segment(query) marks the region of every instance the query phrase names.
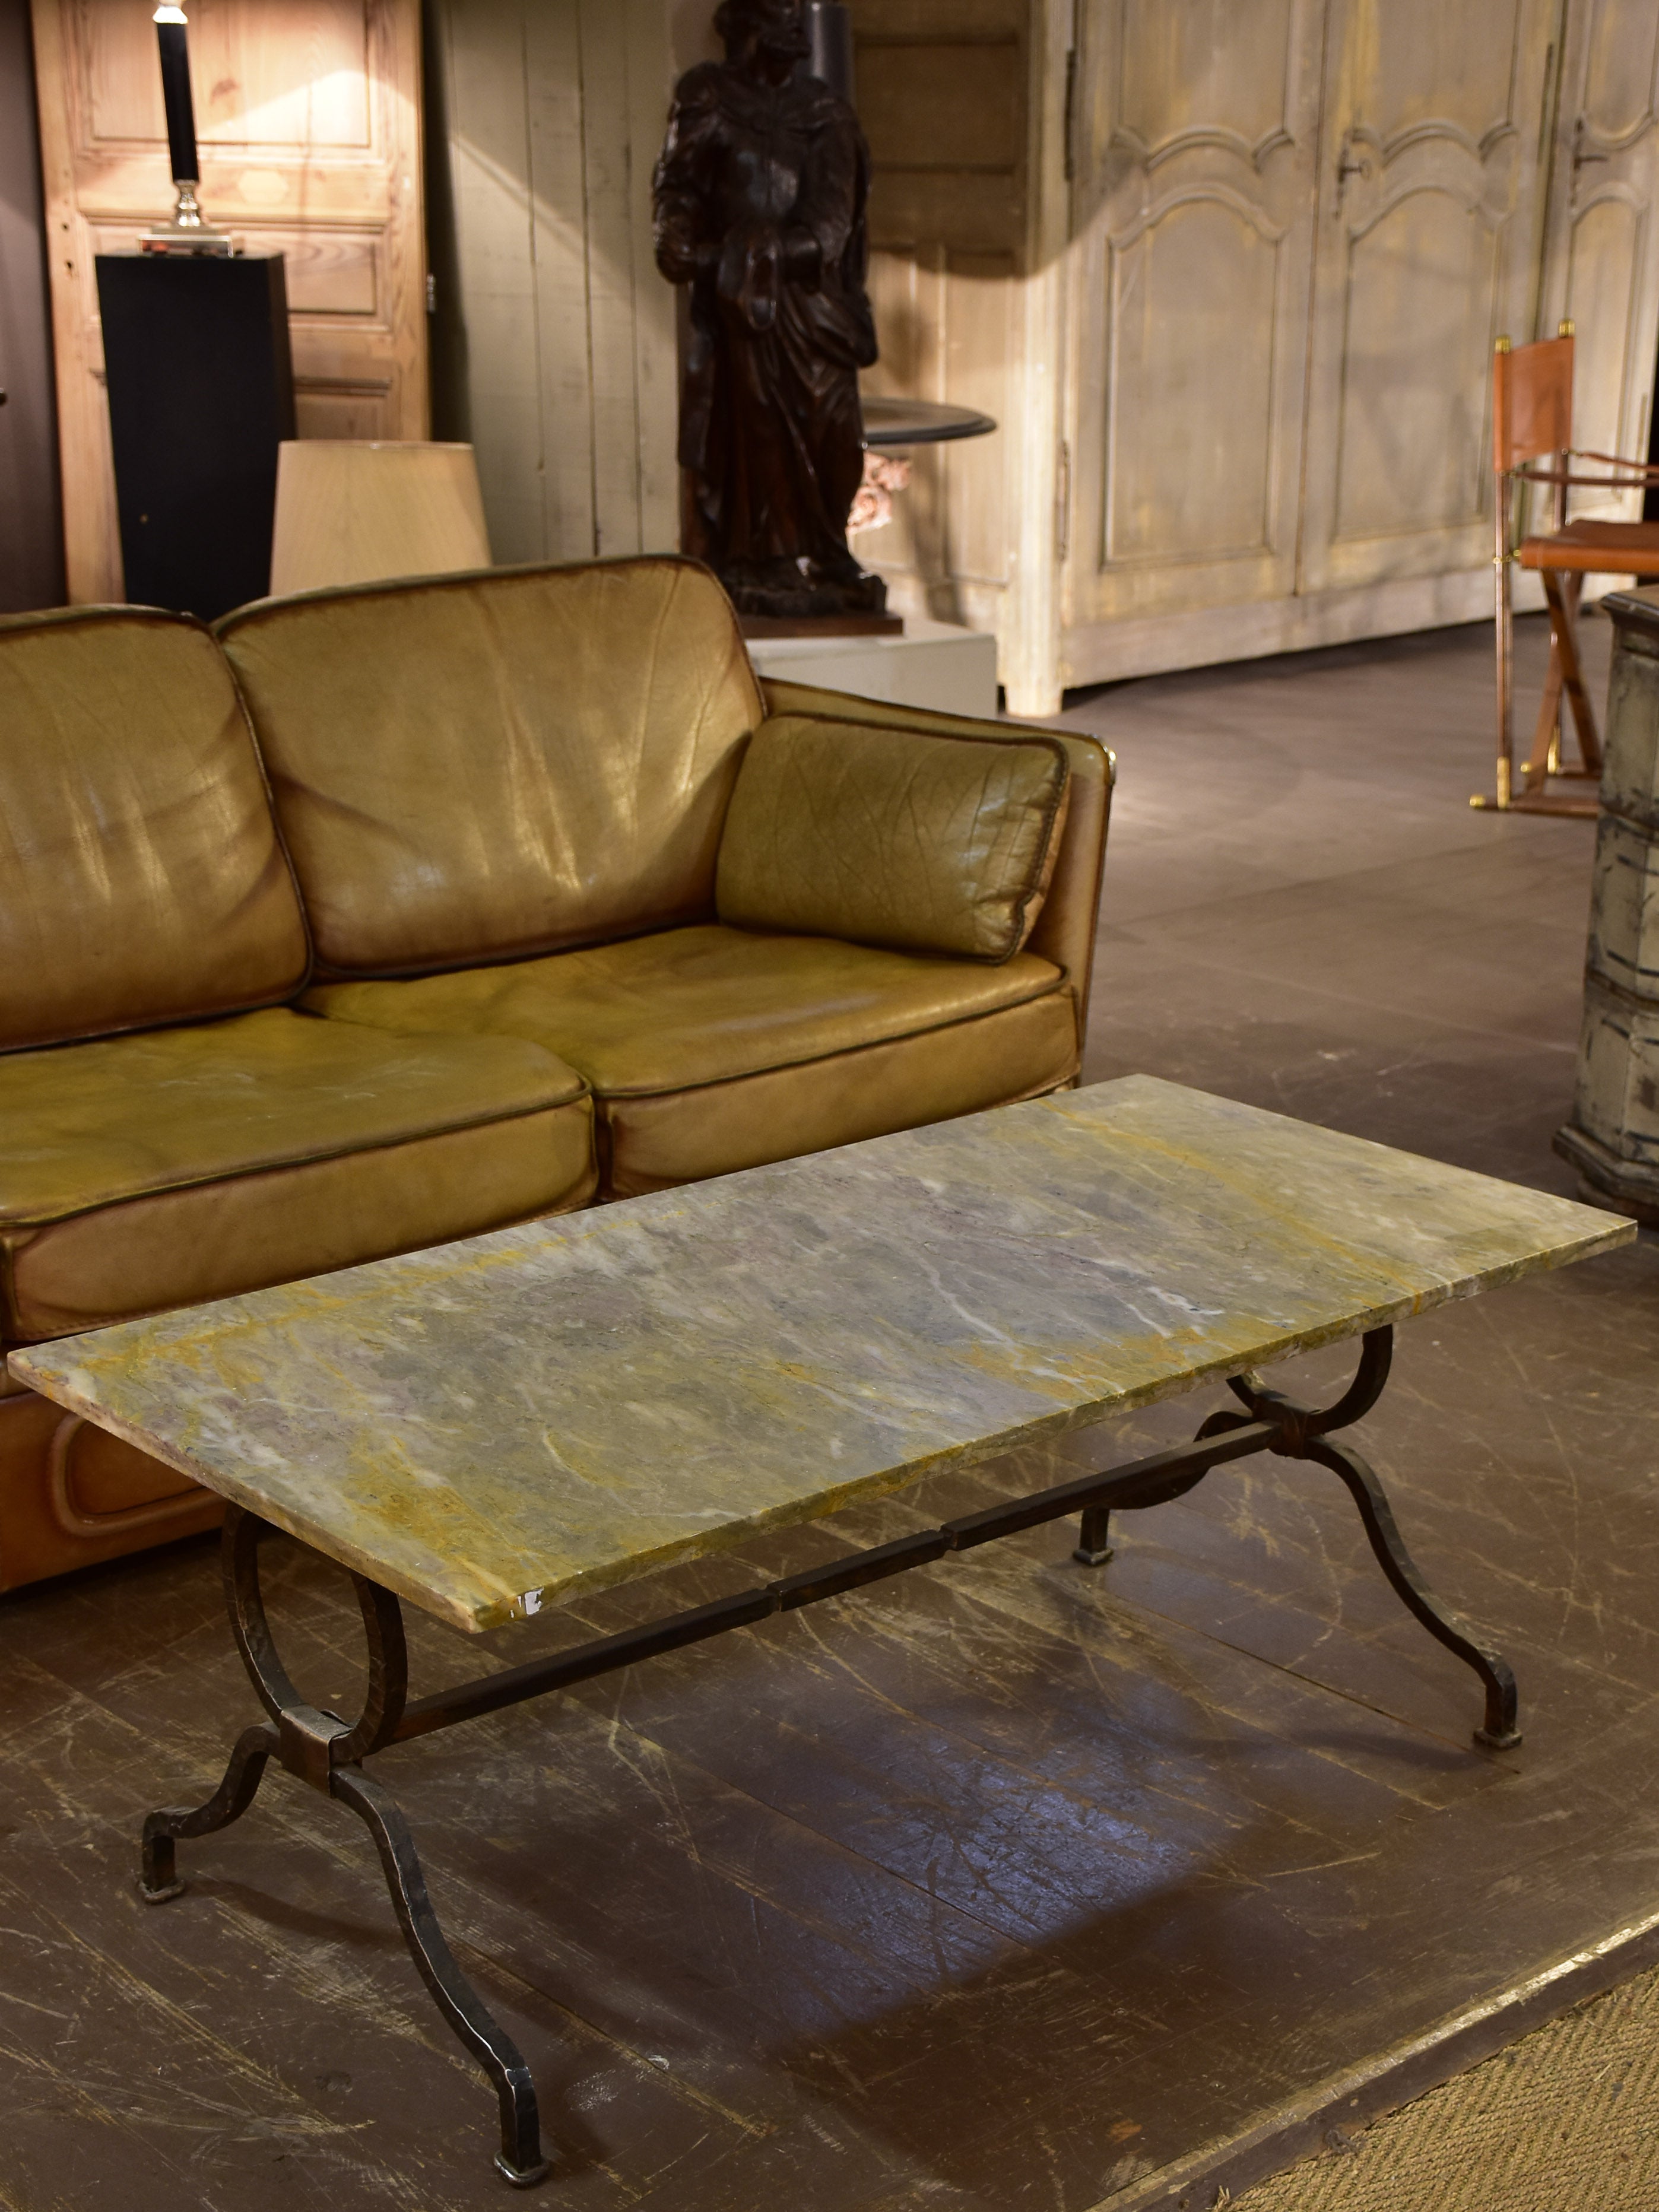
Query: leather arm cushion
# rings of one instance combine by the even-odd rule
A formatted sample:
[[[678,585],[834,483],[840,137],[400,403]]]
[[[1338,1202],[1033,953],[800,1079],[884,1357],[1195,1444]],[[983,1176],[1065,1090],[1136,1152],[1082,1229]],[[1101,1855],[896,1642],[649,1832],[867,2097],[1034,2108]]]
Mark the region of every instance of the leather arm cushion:
[[[821,936],[889,949],[1004,962],[1021,950],[1036,921],[1060,843],[1070,774],[1065,748],[1051,737],[937,734],[870,726],[851,720],[798,713],[770,717],[751,738],[737,779],[720,848],[716,883],[718,917],[725,925]]]
[[[1099,901],[1115,767],[1113,752],[1097,737],[1069,731],[1049,731],[1066,750],[1071,769],[1066,817],[1058,840],[1059,850],[1042,910],[1024,949],[1062,968],[1078,1001],[1079,1033],[1086,1028]],[[803,713],[849,720],[867,727],[986,738],[1006,730],[1006,725],[837,692],[767,676],[760,684],[769,714]]]

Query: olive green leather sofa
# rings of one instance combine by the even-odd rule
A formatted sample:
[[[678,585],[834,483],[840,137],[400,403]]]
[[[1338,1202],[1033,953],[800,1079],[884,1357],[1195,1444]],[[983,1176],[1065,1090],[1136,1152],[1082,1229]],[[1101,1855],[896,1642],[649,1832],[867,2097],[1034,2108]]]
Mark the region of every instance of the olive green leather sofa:
[[[0,1350],[1052,1091],[1078,1077],[1112,774],[1097,741],[938,716],[757,678],[719,586],[692,562],[650,558],[394,583],[255,604],[218,627],[134,607],[69,610],[0,622]],[[0,1380],[0,1590],[210,1526],[218,1502],[138,1449]]]

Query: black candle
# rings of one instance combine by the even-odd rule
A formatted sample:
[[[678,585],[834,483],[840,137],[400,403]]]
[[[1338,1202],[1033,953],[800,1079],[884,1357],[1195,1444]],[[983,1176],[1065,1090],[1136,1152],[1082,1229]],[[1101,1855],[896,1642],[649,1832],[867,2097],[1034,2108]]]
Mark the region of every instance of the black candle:
[[[181,7],[163,4],[156,9],[154,18],[157,30],[172,175],[175,182],[199,182],[199,170],[187,52],[187,19]]]
[[[811,49],[805,65],[806,72],[820,80],[850,106],[854,104],[854,48],[851,13],[844,0],[807,0],[805,13]]]

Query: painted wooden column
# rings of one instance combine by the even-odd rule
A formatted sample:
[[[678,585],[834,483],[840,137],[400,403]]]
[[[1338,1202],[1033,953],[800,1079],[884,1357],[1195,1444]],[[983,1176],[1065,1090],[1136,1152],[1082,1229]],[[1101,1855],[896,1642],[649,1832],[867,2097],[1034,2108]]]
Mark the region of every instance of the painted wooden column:
[[[1581,1170],[1588,1194],[1652,1225],[1659,1225],[1659,592],[1612,595],[1603,602],[1616,626],[1587,961],[1584,1017],[1572,1119],[1556,1134],[1556,1150]]]

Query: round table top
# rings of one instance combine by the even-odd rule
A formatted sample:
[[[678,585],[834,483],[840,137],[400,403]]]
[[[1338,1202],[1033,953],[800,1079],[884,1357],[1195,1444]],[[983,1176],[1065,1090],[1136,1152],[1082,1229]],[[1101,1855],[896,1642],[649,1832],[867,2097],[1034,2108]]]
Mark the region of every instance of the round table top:
[[[941,442],[981,435],[998,428],[994,418],[970,408],[916,398],[865,395],[862,399],[865,443],[871,447],[892,447]]]

